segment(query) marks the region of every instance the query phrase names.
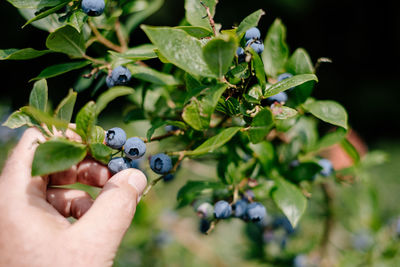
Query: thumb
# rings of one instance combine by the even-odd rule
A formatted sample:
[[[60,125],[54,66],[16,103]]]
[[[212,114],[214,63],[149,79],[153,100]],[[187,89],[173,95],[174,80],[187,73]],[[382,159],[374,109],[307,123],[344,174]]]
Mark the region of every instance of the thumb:
[[[77,231],[78,236],[87,244],[99,245],[107,247],[111,249],[117,249],[126,231],[130,225],[136,209],[139,200],[147,184],[147,180],[145,176],[140,170],[131,168],[122,171],[116,174],[108,180],[101,192],[89,210],[76,222],[72,228]]]

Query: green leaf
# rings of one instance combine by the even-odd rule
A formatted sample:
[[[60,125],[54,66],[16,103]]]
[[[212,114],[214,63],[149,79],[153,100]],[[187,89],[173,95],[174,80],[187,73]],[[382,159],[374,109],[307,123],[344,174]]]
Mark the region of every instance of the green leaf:
[[[205,96],[200,100],[197,98],[192,98],[192,99],[189,105],[185,106],[182,115],[183,120],[188,124],[195,130],[204,130],[208,128],[211,120],[211,116],[214,112],[217,105],[219,99],[228,86],[225,84],[218,84],[203,91]]]
[[[48,16],[51,14],[52,14],[59,10],[65,6],[71,1],[69,0],[66,1],[64,0],[64,2],[51,8],[44,11],[39,14],[26,22],[22,27],[23,28],[35,21],[39,20]]]
[[[216,149],[222,146],[226,143],[241,129],[243,128],[240,127],[231,127],[225,129],[218,134],[212,137],[207,140],[193,151],[188,151],[184,154],[191,156],[204,154],[212,152]]]
[[[306,51],[302,48],[298,48],[292,55],[289,59],[286,65],[286,70],[291,73],[296,74],[313,74],[314,72],[314,68],[311,60],[310,57]]]
[[[282,23],[280,19],[276,19],[270,28],[266,37],[265,42],[265,48],[262,54],[262,58],[264,63],[265,71],[267,75],[272,77],[276,77],[279,72],[284,72],[284,67],[287,60],[289,54],[289,50],[285,40],[286,38],[286,28]]]
[[[236,39],[232,36],[228,35],[222,35],[217,38],[210,40],[203,48],[203,56],[205,61],[208,65],[209,69],[218,77],[222,77],[228,70],[233,60],[237,47],[237,43]]]
[[[275,119],[283,120],[291,118],[297,115],[298,114],[297,110],[285,106],[281,106],[277,105],[271,108],[273,114]]]
[[[78,61],[76,62],[64,63],[51,66],[50,66],[46,68],[36,77],[30,80],[31,81],[48,78],[50,78],[69,72],[74,70],[83,68],[91,63],[90,61]]]
[[[267,141],[264,141],[257,144],[249,144],[249,145],[252,150],[255,157],[260,161],[262,169],[263,169],[266,175],[268,175],[271,171],[274,161],[275,156],[274,147],[271,143]]]
[[[35,153],[32,165],[32,176],[36,176],[49,174],[66,170],[83,160],[86,155],[86,146],[82,144],[70,141],[63,139],[54,139],[41,144],[37,148]]]
[[[36,50],[32,48],[18,49],[11,48],[9,49],[0,50],[0,60],[22,60],[33,59],[44,55],[53,52],[49,50]]]
[[[156,130],[161,127],[166,125],[170,125],[179,127],[181,129],[185,129],[186,127],[185,123],[184,123],[180,121],[162,120],[160,120],[155,123],[152,123],[152,127],[148,130],[146,136],[147,140],[150,140]]]
[[[179,202],[178,206],[181,207],[185,206],[189,204],[198,196],[205,192],[212,193],[212,190],[217,189],[224,189],[226,186],[220,182],[200,181],[189,181],[178,191],[177,198],[178,202]]]
[[[248,30],[253,27],[255,27],[258,25],[260,18],[266,13],[261,9],[259,9],[248,16],[240,23],[236,31],[236,33],[239,37],[240,36],[246,32]]]
[[[305,109],[318,118],[328,123],[342,127],[346,129],[348,128],[347,119],[348,121],[348,116],[346,110],[339,103],[332,101],[308,101],[303,105]]]
[[[129,87],[120,86],[116,86],[109,89],[98,97],[96,103],[97,108],[96,111],[96,116],[100,114],[103,109],[112,101],[118,97],[128,95],[130,95],[134,93],[134,89],[133,89]]]
[[[34,0],[6,0],[17,8],[21,8],[38,9],[42,9],[40,8],[55,6],[64,1],[66,0],[40,0],[42,1]]]
[[[156,45],[159,50],[168,61],[189,73],[196,76],[212,77],[216,76],[209,68],[203,58],[202,45],[200,41],[186,33],[186,32],[180,29],[176,29],[167,27],[158,27],[142,26],[142,28],[154,45]]]
[[[270,131],[274,125],[274,123],[273,116],[271,112],[268,108],[264,108],[256,114],[248,131],[250,141],[254,144],[258,143],[262,141],[263,141],[266,136]]]
[[[149,67],[139,66],[140,65],[135,65],[129,64],[131,65],[127,65],[128,68],[131,72],[132,76],[138,79],[149,82],[155,84],[165,86],[175,86],[180,84],[180,81],[176,79],[173,75],[166,74],[153,69]]]
[[[80,33],[84,24],[88,17],[81,9],[76,9],[78,10],[74,10],[67,20],[67,24],[73,27]]]
[[[360,156],[356,148],[346,139],[346,138],[342,139],[342,140],[340,144],[341,146],[351,158],[354,162],[355,163],[359,163],[360,161]]]
[[[178,27],[174,27],[174,28],[183,30],[192,36],[199,39],[209,37],[212,35],[212,31],[211,33],[208,29],[202,27],[190,26],[176,26]]]
[[[71,89],[66,97],[62,100],[58,106],[55,111],[55,115],[56,117],[69,123],[71,120],[77,96],[77,93],[75,92]]]
[[[20,110],[27,115],[34,121],[35,121],[40,124],[46,124],[50,132],[53,128],[53,126],[57,128],[58,129],[67,129],[68,125],[68,123],[66,122],[53,117],[47,113],[37,109],[32,106],[25,106],[27,107],[22,107]]]
[[[263,91],[265,91],[266,86],[267,82],[266,81],[266,77],[264,69],[264,65],[259,55],[250,47],[250,51],[252,55],[253,61],[252,59],[252,64],[255,71],[256,76]]]
[[[312,162],[304,162],[302,163],[290,170],[286,176],[289,179],[294,182],[300,182],[304,180],[306,180],[310,181],[314,179],[316,174],[318,174],[322,169],[322,168],[318,163]]]
[[[37,122],[35,121],[29,116],[23,112],[19,110],[12,113],[8,118],[2,125],[12,129],[18,128],[26,125],[27,126],[31,127],[37,125]]]
[[[346,137],[347,133],[347,131],[343,128],[339,127],[333,132],[331,132],[322,137],[319,141],[314,150],[318,150],[329,147],[340,142]]]
[[[164,2],[164,0],[154,0],[150,2],[150,3],[146,8],[132,15],[127,19],[125,24],[126,32],[130,33],[133,30],[142,22],[148,17],[160,9]]]
[[[279,207],[289,220],[293,227],[296,227],[300,219],[304,213],[306,209],[307,205],[307,201],[300,189],[291,183],[285,180],[280,177],[276,177],[274,178],[276,188],[272,192],[272,197],[277,206]]]
[[[205,28],[209,30],[210,31],[212,30],[207,14],[205,7],[201,5],[201,1],[197,0],[185,0],[185,12],[186,10],[185,16],[187,21],[193,26],[197,26]],[[215,12],[215,8],[218,1],[216,0],[202,0],[202,1],[210,10],[211,16],[214,16]]]
[[[46,41],[46,46],[51,50],[58,52],[64,53],[70,56],[75,57],[83,57],[85,54],[85,42],[83,34],[79,33],[75,28],[69,25],[66,25],[53,32],[49,35]]]
[[[108,164],[109,160],[110,161],[112,154],[112,149],[105,145],[100,143],[94,143],[89,145],[89,152],[93,158],[99,161],[104,164]]]
[[[45,79],[43,79],[36,82],[35,83],[33,88],[30,94],[29,101],[29,105],[37,109],[45,112],[47,108],[48,94],[48,90],[47,83]]]
[[[290,88],[295,87],[310,81],[314,81],[318,82],[318,77],[313,74],[303,74],[301,75],[296,75],[290,78],[282,80],[283,81],[274,84],[266,89],[266,93],[265,93],[264,97],[269,97],[277,94]]]
[[[95,126],[96,116],[96,104],[92,101],[90,101],[79,111],[76,117],[76,132],[81,136],[83,141],[89,143],[91,134]]]
[[[157,58],[157,55],[154,50],[155,46],[152,44],[146,44],[131,48],[127,50],[127,51],[121,54],[113,51],[108,51],[110,54],[116,57],[133,60],[133,61],[142,60],[146,60],[150,59]]]
[[[105,138],[105,130],[101,127],[96,125],[92,130],[90,134],[90,140],[91,144],[102,143],[104,142]]]

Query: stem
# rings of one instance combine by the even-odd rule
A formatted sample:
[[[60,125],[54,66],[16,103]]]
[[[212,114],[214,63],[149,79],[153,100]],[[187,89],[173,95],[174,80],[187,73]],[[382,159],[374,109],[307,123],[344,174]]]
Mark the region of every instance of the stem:
[[[211,26],[214,34],[215,37],[216,35],[215,23],[211,14],[210,11],[209,7],[205,5],[202,1],[200,1],[201,5],[206,9],[207,15]]]
[[[218,223],[220,220],[215,220],[211,222],[210,227],[205,234],[208,235],[213,231],[215,227]]]
[[[85,54],[83,55],[82,56],[82,57],[90,61],[91,61],[96,64],[101,65],[111,65],[107,62],[102,60],[96,59]]]
[[[128,40],[124,38],[124,36],[121,29],[121,25],[119,20],[118,19],[115,23],[115,29],[118,40],[121,46],[122,51],[126,51],[128,48],[127,42]]]
[[[89,19],[88,24],[96,38],[98,42],[102,43],[105,46],[117,52],[122,53],[123,51],[123,49],[119,46],[113,43],[101,35],[101,34],[93,23],[92,23]]]
[[[334,224],[334,208],[333,203],[334,197],[334,193],[331,187],[328,183],[325,182],[321,184],[322,191],[324,195],[325,199],[326,208],[327,212],[325,221],[323,234],[322,239],[320,244],[321,250],[321,256],[323,259],[326,254],[328,244],[330,240],[330,236],[332,232]]]
[[[162,180],[164,176],[161,176],[159,177],[154,180],[147,186],[142,195],[142,198],[145,197],[152,188],[154,186],[160,181]]]

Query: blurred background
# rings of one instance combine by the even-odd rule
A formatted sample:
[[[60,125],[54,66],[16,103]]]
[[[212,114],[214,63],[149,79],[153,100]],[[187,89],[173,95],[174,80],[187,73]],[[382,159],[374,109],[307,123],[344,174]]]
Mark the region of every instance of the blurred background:
[[[384,150],[389,156],[389,161],[360,175],[365,178],[363,183],[336,188],[338,222],[335,228],[335,239],[331,244],[339,258],[340,266],[400,266],[398,243],[395,239],[396,221],[400,214],[400,168],[396,165],[400,158],[399,118],[400,114],[397,104],[400,94],[399,84],[397,80],[400,39],[400,18],[395,0],[380,3],[357,0],[268,0],[228,1],[220,0],[214,20],[225,28],[236,25],[247,15],[262,7],[266,12],[259,25],[264,38],[267,30],[275,18],[280,17],[287,28],[287,40],[292,53],[296,47],[306,48],[314,62],[320,57],[329,57],[334,63],[322,65],[317,74],[320,80],[313,94],[317,99],[332,99],[342,103],[349,113],[350,123],[371,150]],[[322,197],[316,187],[306,215],[300,224],[299,231],[287,238],[285,245],[271,243],[265,233],[258,233],[257,227],[250,227],[237,220],[222,223],[211,236],[200,235],[198,221],[190,208],[176,210],[175,193],[187,179],[200,179],[212,176],[216,169],[205,162],[188,168],[183,167],[173,182],[160,185],[139,207],[136,218],[121,247],[115,266],[265,266],[272,256],[308,254],[317,242],[322,230],[320,218]],[[27,82],[44,68],[67,60],[66,56],[59,54],[52,54],[29,61],[0,61],[1,92],[0,105],[0,118],[2,123],[9,113],[27,103],[32,84]],[[21,29],[25,21],[14,7],[5,1],[0,1],[0,25],[3,25],[0,40],[0,49],[31,47],[44,50],[47,33],[31,26]],[[144,22],[144,24],[174,26],[178,24],[184,16],[184,0],[166,0],[162,8]],[[50,99],[55,103],[59,102],[74,85],[79,71],[48,79]],[[0,126],[0,168],[19,135],[19,131],[10,131]],[[119,103],[113,105],[101,117],[101,126],[116,126],[115,118],[121,110]],[[138,28],[131,37],[131,46],[149,42],[144,33]],[[124,125],[121,118],[120,125],[131,133],[144,136],[141,124]],[[90,92],[85,91],[78,95],[78,106],[93,97]],[[270,262],[271,266],[291,266],[292,262]],[[171,144],[161,142],[158,146],[167,146]]]

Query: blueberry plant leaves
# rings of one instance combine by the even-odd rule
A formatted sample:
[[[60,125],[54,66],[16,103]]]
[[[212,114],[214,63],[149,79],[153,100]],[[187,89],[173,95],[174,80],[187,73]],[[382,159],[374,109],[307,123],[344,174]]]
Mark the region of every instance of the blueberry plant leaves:
[[[268,108],[265,108],[258,112],[255,117],[254,117],[251,125],[248,131],[249,135],[250,141],[255,144],[261,142],[266,136],[270,131],[274,125],[274,121],[273,116],[271,112]]]
[[[34,121],[39,122],[46,125],[49,130],[52,131],[52,129],[53,125],[56,129],[60,129],[62,130],[67,129],[68,125],[68,123],[64,121],[57,118],[55,118],[49,114],[43,111],[37,109],[32,106],[25,106],[20,109],[23,113],[27,115]]]
[[[207,29],[202,27],[190,26],[177,26],[176,29],[180,29],[183,30],[190,35],[196,38],[204,38],[209,37],[213,34]]]
[[[35,83],[33,88],[30,94],[29,101],[29,105],[37,109],[45,112],[47,108],[48,93],[48,89],[46,80],[44,79],[43,79],[36,82]]]
[[[253,27],[255,27],[257,26],[260,19],[265,13],[263,10],[259,9],[248,16],[241,22],[236,30],[236,34],[239,36],[240,36],[246,32],[248,30]]]
[[[185,16],[187,21],[193,26],[197,26],[205,28],[211,31],[211,26],[208,19],[204,19],[204,17],[208,15],[207,14],[205,7],[201,4],[201,1],[195,0],[185,0],[185,8],[186,14]],[[203,0],[204,5],[208,7],[210,10],[211,16],[214,16],[215,12],[216,5],[218,1],[216,0]]]
[[[67,24],[73,27],[80,33],[84,24],[88,17],[83,11],[79,10],[76,10],[72,12],[72,13],[67,19]]]
[[[23,126],[27,126],[32,127],[37,125],[38,123],[28,115],[23,112],[19,110],[14,112],[8,117],[8,119],[1,125],[8,127],[12,129],[15,129]]]
[[[49,35],[46,41],[46,45],[50,50],[63,53],[73,57],[80,58],[84,56],[86,48],[83,34],[81,34],[73,27],[67,25],[58,29],[54,32]]]
[[[286,64],[286,68],[288,72],[295,74],[314,74],[314,68],[311,60],[310,57],[306,51],[302,48],[298,48],[294,52],[289,59]]]
[[[130,15],[127,20],[125,24],[126,30],[129,34],[132,31],[142,22],[148,17],[160,9],[164,2],[164,0],[152,0],[145,8],[141,10]]]
[[[278,82],[267,88],[264,97],[269,97],[275,95],[279,93],[307,82],[314,81],[318,82],[318,78],[313,74],[304,74],[300,75],[296,75],[290,78],[282,80],[283,81]]]
[[[64,63],[51,66],[50,66],[46,68],[36,77],[30,80],[32,81],[41,79],[45,79],[54,77],[77,69],[80,69],[90,64],[90,61],[74,61],[76,62]]]
[[[172,86],[179,85],[180,81],[174,77],[174,76],[157,71],[151,68],[137,65],[128,65],[128,68],[131,72],[133,77],[145,81],[155,84],[159,85]]]
[[[0,60],[24,60],[37,58],[49,53],[53,52],[49,50],[36,50],[32,48],[18,49],[11,48],[9,49],[0,50]]]
[[[85,142],[89,142],[90,140],[91,133],[95,126],[96,116],[96,104],[92,101],[90,101],[79,111],[76,117],[76,132],[81,136],[83,141]]]
[[[210,195],[210,189],[221,189],[225,188],[225,185],[219,182],[201,181],[188,181],[179,191],[177,195],[178,205],[178,207],[183,207],[189,204],[199,195],[205,192],[206,190]]]
[[[117,86],[111,88],[99,96],[96,102],[96,115],[99,115],[103,109],[107,106],[107,104],[114,100],[115,98],[123,96],[130,95],[134,93],[134,89],[133,89],[129,87],[121,86]]]
[[[44,175],[52,173],[58,172],[69,169],[73,165],[78,163],[83,160],[86,155],[86,146],[82,144],[74,142],[64,139],[53,139],[41,144],[37,147],[32,165],[32,176]]]
[[[58,118],[67,122],[70,122],[72,117],[73,111],[75,104],[77,96],[77,93],[75,92],[71,89],[68,94],[60,103],[57,107],[55,111],[55,116]]]
[[[259,55],[250,47],[250,49],[252,56],[253,60],[252,61],[253,68],[255,72],[256,77],[259,82],[260,85],[263,90],[265,90],[266,86],[266,77],[264,69],[264,65]]]
[[[348,128],[347,122],[348,118],[346,110],[338,103],[334,101],[309,101],[304,104],[304,108],[316,117],[328,123],[342,127],[346,129]]]
[[[142,60],[146,60],[150,59],[157,58],[157,56],[155,52],[154,53],[155,46],[151,44],[145,44],[127,50],[127,51],[123,53],[119,53],[114,51],[109,51],[110,54],[114,56],[119,58],[128,59],[133,61]]]
[[[41,1],[33,0],[6,0],[9,2],[13,5],[18,8],[19,8],[40,9],[46,7],[56,6],[57,5],[66,0],[45,0]]]
[[[89,144],[89,153],[90,153],[92,157],[101,162],[104,164],[108,164],[109,160],[110,161],[112,153],[112,149],[105,145],[101,143],[91,143],[93,144]]]
[[[67,5],[70,1],[71,0],[64,0],[63,2],[53,7],[42,12],[33,18],[27,21],[22,27],[23,28],[35,21],[39,20],[48,16],[49,15],[54,13],[62,8]]]

